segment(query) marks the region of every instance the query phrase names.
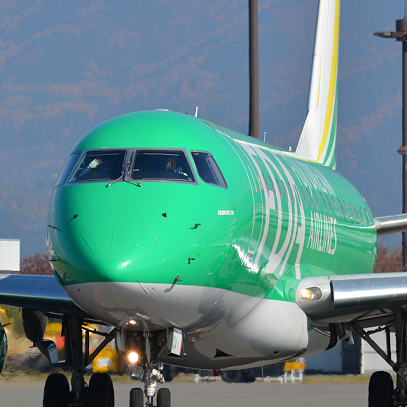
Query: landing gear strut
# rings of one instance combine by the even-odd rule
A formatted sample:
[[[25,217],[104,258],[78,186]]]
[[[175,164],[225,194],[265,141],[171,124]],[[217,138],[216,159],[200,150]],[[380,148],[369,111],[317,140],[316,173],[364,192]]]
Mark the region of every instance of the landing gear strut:
[[[390,365],[397,375],[396,389],[394,389],[392,377],[389,373],[381,371],[374,373],[371,377],[369,384],[369,396],[368,407],[392,407],[407,406],[407,320],[405,312],[400,311],[395,313],[394,323],[396,335],[396,361],[391,360],[390,331],[390,326],[388,325],[379,328],[373,331],[365,331],[358,322],[352,324],[353,329]],[[386,351],[382,350],[370,336],[376,333],[384,330],[386,333]]]
[[[110,375],[103,373],[95,373],[91,378],[88,386],[85,382],[84,373],[86,368],[107,344],[116,338],[116,345],[119,351],[137,350],[139,360],[130,365],[130,377],[135,380],[141,380],[144,384],[144,394],[142,388],[133,388],[130,393],[130,407],[153,407],[153,400],[156,395],[156,407],[171,407],[171,395],[169,389],[161,388],[156,392],[157,383],[164,383],[163,365],[159,360],[168,353],[169,331],[165,330],[153,332],[133,332],[121,331],[115,327],[110,333],[104,333],[89,328],[78,315],[64,316],[62,333],[65,337],[65,361],[56,361],[56,346],[51,340],[43,340],[34,343],[49,360],[53,366],[60,366],[72,371],[71,387],[63,374],[53,374],[48,377],[44,388],[43,407],[114,407],[114,390]],[[105,338],[95,350],[90,355],[89,346],[89,337],[90,333],[99,335]],[[148,401],[144,405],[144,395]],[[83,332],[85,333],[83,342]]]
[[[131,346],[137,349],[141,357],[137,364],[130,364],[130,377],[134,380],[141,380],[144,384],[144,394],[147,400],[147,407],[153,407],[153,400],[156,394],[156,390],[157,382],[164,383],[164,377],[162,373],[163,369],[163,365],[159,360],[168,350],[167,346],[168,340],[166,331],[153,332],[133,333],[130,339]],[[157,407],[171,407],[171,395],[169,389],[162,388],[157,391]],[[139,388],[133,388],[130,393],[130,407],[143,407],[143,391]]]
[[[71,391],[65,375],[59,374],[52,374],[47,378],[44,389],[43,403],[43,407],[114,407],[114,391],[112,382],[110,376],[104,373],[97,373],[92,376],[88,386],[86,385],[83,375],[86,368],[107,344],[114,339],[116,329],[112,330],[109,334],[88,329],[83,323],[82,319],[74,315],[70,315],[63,319],[63,333],[65,337],[65,361],[54,363],[50,360],[53,366],[57,366],[64,367],[72,371],[71,384]],[[89,354],[89,336],[90,332],[106,337],[103,341],[92,354]],[[47,350],[50,350],[49,341],[42,341],[34,344],[48,357]],[[85,342],[83,351],[82,331],[85,331]]]

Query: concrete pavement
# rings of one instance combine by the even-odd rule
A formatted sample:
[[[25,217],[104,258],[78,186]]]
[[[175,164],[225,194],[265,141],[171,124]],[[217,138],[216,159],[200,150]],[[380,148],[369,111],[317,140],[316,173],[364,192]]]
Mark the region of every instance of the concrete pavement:
[[[367,384],[313,384],[291,383],[283,384],[279,383],[257,382],[249,384],[228,384],[223,382],[201,383],[187,382],[185,383],[169,383],[164,385],[172,391],[172,407],[249,407],[277,406],[282,407],[340,407],[365,407],[367,403]],[[8,382],[0,380],[0,407],[38,407],[42,406],[43,383],[37,382]],[[115,393],[116,407],[128,407],[131,384],[115,384]]]

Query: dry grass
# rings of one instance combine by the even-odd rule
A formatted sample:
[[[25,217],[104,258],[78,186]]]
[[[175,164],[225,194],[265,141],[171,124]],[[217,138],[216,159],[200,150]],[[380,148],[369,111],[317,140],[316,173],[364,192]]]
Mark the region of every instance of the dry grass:
[[[298,380],[294,383],[300,385],[329,384],[368,384],[369,380],[369,376],[363,375],[317,375],[315,376],[304,376],[302,384]],[[10,383],[17,384],[23,384],[29,382],[44,382],[50,373],[40,373],[36,371],[17,371],[6,368],[0,378],[0,384]],[[111,376],[114,383],[123,384],[129,384],[134,383],[128,374],[119,375],[115,374]],[[174,378],[173,383],[185,383],[194,381],[194,374],[181,374]],[[70,374],[61,370],[57,369],[54,371],[66,374],[70,381]],[[90,374],[85,374],[85,381],[89,382],[90,378]],[[270,384],[270,381],[265,381],[264,385]],[[272,383],[279,383],[276,381],[272,381]],[[262,383],[261,381],[257,381],[257,383]]]
[[[319,375],[315,376],[304,376],[303,381],[304,384],[363,384],[368,384],[370,376],[362,375]]]

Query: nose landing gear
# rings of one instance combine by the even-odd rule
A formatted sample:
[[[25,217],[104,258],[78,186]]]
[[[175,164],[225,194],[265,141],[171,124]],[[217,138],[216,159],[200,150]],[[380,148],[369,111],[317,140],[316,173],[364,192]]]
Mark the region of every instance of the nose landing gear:
[[[169,388],[160,388],[157,392],[157,397],[156,407],[171,407],[171,394]],[[133,388],[130,392],[130,407],[145,407],[143,392],[141,388]],[[147,399],[147,407],[153,407],[153,398],[155,394],[155,387],[156,383],[152,386],[149,384],[145,383],[145,392]]]
[[[144,407],[144,395],[145,395],[147,399],[146,405],[149,407],[153,407],[153,400],[156,394],[156,407],[171,407],[171,394],[169,388],[161,388],[156,392],[157,381],[153,380],[144,380],[144,394],[141,388],[135,388],[131,389],[130,394],[130,407]]]
[[[133,343],[140,343],[139,351],[143,354],[140,361],[137,365],[130,364],[130,377],[134,380],[141,380],[144,384],[144,394],[147,400],[146,406],[153,407],[153,399],[157,393],[156,401],[157,407],[171,407],[171,395],[168,388],[161,388],[156,392],[157,383],[164,383],[164,377],[162,373],[163,365],[159,360],[163,353],[167,352],[167,333],[164,331],[154,333],[150,333],[146,332],[142,334],[138,333],[134,333],[132,339]],[[139,388],[133,388],[130,393],[130,407],[144,407],[143,400],[144,402],[143,391]]]

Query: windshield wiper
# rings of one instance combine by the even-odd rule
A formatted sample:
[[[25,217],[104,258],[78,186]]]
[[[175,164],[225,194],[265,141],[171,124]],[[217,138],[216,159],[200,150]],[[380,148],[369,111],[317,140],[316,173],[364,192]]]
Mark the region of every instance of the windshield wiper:
[[[123,178],[124,174],[121,175],[121,176],[107,185],[106,187],[109,187],[118,181]]]
[[[124,177],[124,175],[123,173],[120,177],[110,183],[105,186],[108,187],[109,187]],[[136,181],[132,181],[126,180],[124,179],[125,182],[132,183],[136,184],[138,187],[142,187],[142,184]]]
[[[133,181],[125,180],[125,182],[133,183],[137,185],[138,187],[142,187],[142,184],[136,181],[131,180]]]

